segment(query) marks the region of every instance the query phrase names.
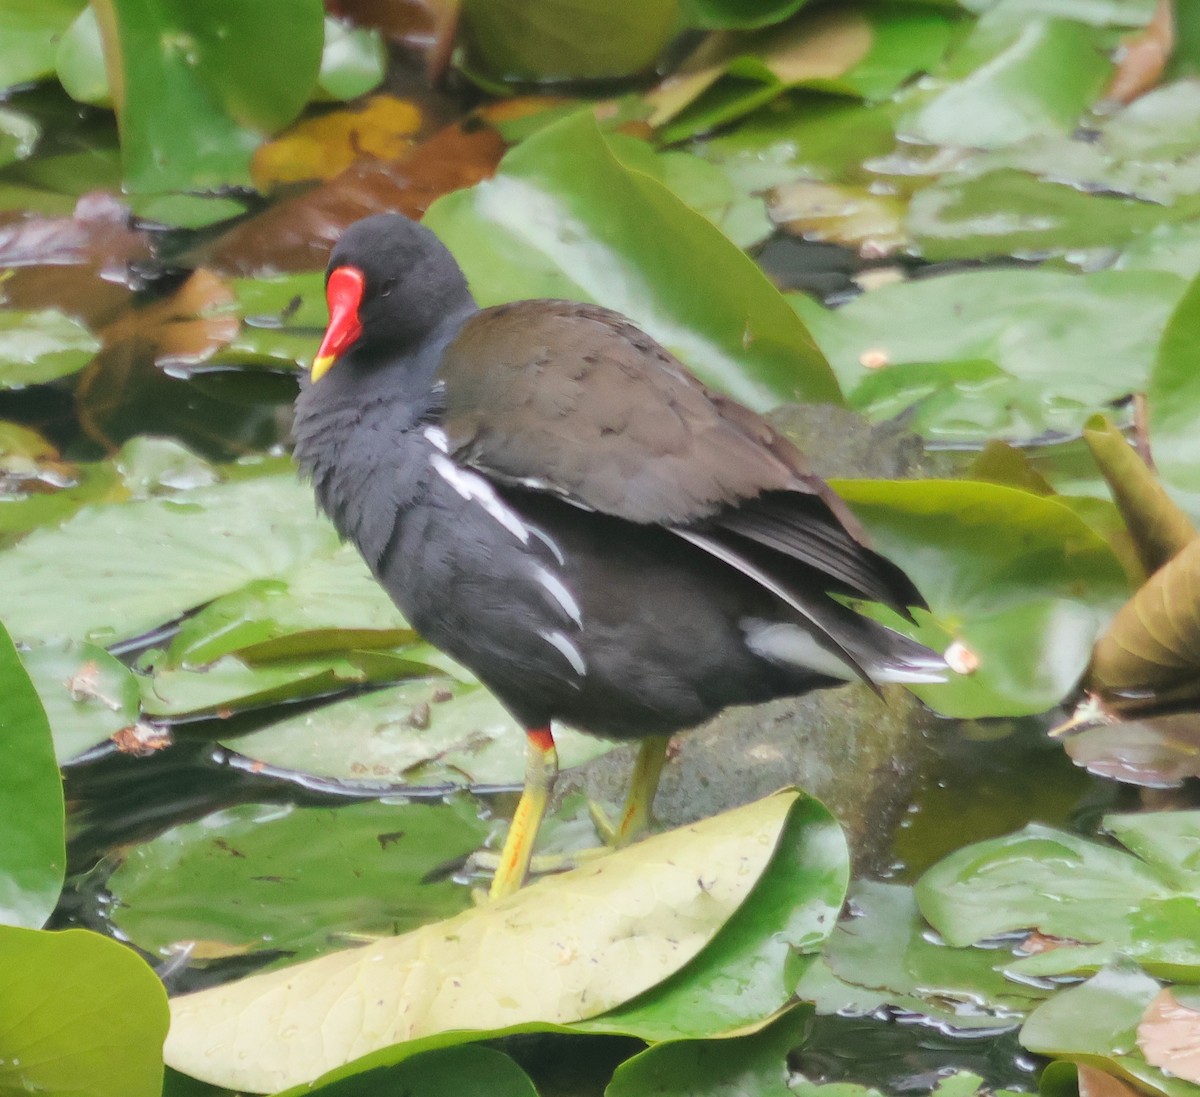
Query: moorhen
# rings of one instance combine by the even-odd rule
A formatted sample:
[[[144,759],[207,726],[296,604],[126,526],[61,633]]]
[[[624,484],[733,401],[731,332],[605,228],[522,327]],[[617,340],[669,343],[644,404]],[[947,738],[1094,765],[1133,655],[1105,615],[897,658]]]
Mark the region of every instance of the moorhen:
[[[353,223],[333,249],[325,282],[330,322],[296,406],[294,455],[340,534],[355,543],[377,579],[420,634],[472,670],[527,730],[526,782],[491,888],[494,899],[521,887],[558,767],[550,722],[557,720],[601,736],[644,739],[617,841],[626,841],[646,825],[668,738],[731,705],[760,702],[860,678],[870,683],[938,681],[946,667],[939,654],[849,609],[842,598],[872,600],[907,614],[924,601],[904,571],[872,550],[843,502],[805,467],[799,452],[756,413],[701,384],[675,357],[621,315],[596,305],[559,300],[526,300],[480,310],[455,259],[430,230],[400,215],[380,214]]]

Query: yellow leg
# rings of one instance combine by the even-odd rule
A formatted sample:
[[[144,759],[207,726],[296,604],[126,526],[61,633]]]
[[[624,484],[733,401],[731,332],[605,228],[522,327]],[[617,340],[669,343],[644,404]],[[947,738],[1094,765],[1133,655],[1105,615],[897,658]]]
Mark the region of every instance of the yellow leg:
[[[524,789],[509,829],[488,895],[490,900],[501,899],[517,891],[524,882],[539,830],[558,774],[558,758],[550,728],[527,731],[526,769]]]
[[[589,805],[594,823],[606,845],[617,848],[630,844],[648,829],[652,805],[665,762],[670,736],[654,736],[642,740],[631,777],[629,789],[619,825],[614,826],[598,804]]]

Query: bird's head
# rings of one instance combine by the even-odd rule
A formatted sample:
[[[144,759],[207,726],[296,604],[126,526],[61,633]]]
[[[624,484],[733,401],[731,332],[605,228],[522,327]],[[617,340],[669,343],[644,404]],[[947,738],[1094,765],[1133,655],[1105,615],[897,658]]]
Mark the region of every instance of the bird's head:
[[[332,251],[326,275],[326,295],[330,318],[323,340],[312,363],[311,378],[315,383],[348,351],[359,348],[377,348],[381,363],[419,344],[448,313],[471,301],[465,278],[453,257],[432,231],[400,214],[379,214],[357,221],[346,230]]]

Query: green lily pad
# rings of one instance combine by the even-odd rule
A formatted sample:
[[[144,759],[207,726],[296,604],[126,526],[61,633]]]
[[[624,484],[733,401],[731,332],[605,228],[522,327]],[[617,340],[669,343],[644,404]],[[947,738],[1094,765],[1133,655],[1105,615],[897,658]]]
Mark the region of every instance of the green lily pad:
[[[0,24],[5,29],[0,41],[0,89],[48,77],[54,72],[58,38],[74,20],[85,5],[85,0],[52,0],[31,4],[23,0],[5,0],[0,6]]]
[[[911,888],[895,884],[861,881],[851,893],[849,904],[851,916],[842,920],[815,964],[802,977],[795,991],[801,999],[813,1001],[819,1014],[849,1013],[866,1015],[886,1006],[958,1031],[982,1029],[992,1032],[1019,1025],[1024,1015],[1046,995],[1044,990],[1006,978],[1001,967],[1013,958],[1009,950],[956,948],[930,940]]]
[[[930,7],[851,3],[800,17],[785,27],[757,34],[726,36],[715,51],[710,40],[686,65],[646,97],[654,109],[652,119],[666,142],[674,142],[724,126],[756,110],[792,88],[803,87],[873,100],[884,100],[915,74],[935,68],[950,44],[954,22],[953,16]]]
[[[1033,714],[1050,708],[1070,693],[1088,664],[1095,636],[1128,594],[1124,570],[1104,539],[1058,500],[986,482],[930,481],[834,481],[834,487],[861,517],[878,549],[905,568],[931,605],[930,613],[918,612],[918,638],[939,651],[956,641],[974,655],[975,670],[938,685],[912,687],[914,692],[940,713],[962,717]]]
[[[1022,1044],[1031,1051],[1097,1067],[1131,1082],[1141,1091],[1164,1097],[1196,1097],[1196,1085],[1171,1077],[1149,1064],[1137,1049],[1137,1029],[1147,1005],[1159,994],[1161,984],[1135,968],[1115,968],[1102,971],[1080,986],[1059,992],[1038,1008],[1025,1023],[1020,1035]]]
[[[676,29],[677,0],[615,0],[598,7],[585,0],[558,0],[554,3],[533,5],[506,0],[465,0],[462,6],[462,38],[468,75],[481,74],[487,82],[542,82],[619,79],[649,69]]]
[[[62,786],[46,716],[33,685],[7,633],[0,624],[0,694],[5,700],[0,710],[0,799],[6,806],[5,840],[0,848],[0,925],[40,927],[55,908],[65,874],[64,815]]]
[[[37,647],[22,653],[22,661],[37,691],[48,718],[58,763],[66,763],[135,722],[139,713],[140,693],[137,680],[130,670],[103,649],[89,644],[68,641]]]
[[[117,901],[111,920],[118,930],[146,951],[166,958],[190,948],[198,961],[270,950],[306,959],[358,938],[390,937],[455,914],[471,905],[468,891],[450,881],[422,882],[427,873],[480,847],[489,832],[470,800],[441,803],[361,803],[332,808],[304,808],[293,805],[243,804],[173,828],[153,840],[128,849],[106,885]]]
[[[350,649],[393,648],[417,638],[352,546],[344,545],[328,556],[304,560],[284,579],[261,579],[214,601],[184,623],[168,651],[172,666],[204,664],[234,653],[251,665],[281,659],[331,654]]]
[[[213,1083],[262,1092],[306,1082],[367,1053],[452,1030],[487,1032],[533,1022],[559,1026],[605,1012],[662,981],[695,957],[744,902],[772,859],[796,794],[780,795],[645,841],[562,875],[538,881],[513,896],[404,936],[176,999],[165,1056],[170,1065]],[[357,1064],[359,1070],[382,1064],[373,1059]]]
[[[430,208],[426,221],[452,249],[482,305],[529,297],[558,297],[598,302],[624,313],[679,356],[706,381],[761,410],[791,398],[840,403],[836,383],[802,323],[750,258],[658,182],[623,166],[588,112],[549,126],[509,153],[495,178],[443,197]]]
[[[310,490],[290,475],[273,475],[197,488],[169,497],[90,507],[75,514],[58,529],[38,529],[0,556],[0,619],[7,621],[15,637],[29,641],[68,637],[109,643],[138,635],[216,597],[241,589],[248,581],[284,576],[304,561],[336,552],[339,540],[332,527],[316,515]]]
[[[376,1097],[384,1093],[419,1094],[423,1097],[538,1097],[538,1092],[530,1078],[512,1059],[495,1049],[468,1044],[428,1051],[394,1065],[369,1071],[307,1091],[320,1094],[324,1097]]]
[[[405,648],[394,652],[350,651],[332,653],[322,657],[286,659],[251,666],[235,656],[224,656],[206,667],[178,669],[155,668],[152,676],[139,677],[143,710],[151,716],[180,718],[208,715],[226,716],[239,711],[289,701],[321,696],[372,683],[389,682],[430,673],[429,663],[408,657]]]
[[[1172,485],[1193,492],[1200,490],[1200,462],[1196,456],[1195,425],[1200,414],[1200,378],[1195,367],[1195,348],[1200,337],[1200,275],[1191,282],[1167,324],[1149,379],[1147,394],[1150,427],[1155,463],[1163,478]]]
[[[168,1024],[166,996],[156,974],[130,948],[86,930],[47,932],[0,927],[0,1091],[12,1094],[35,1093],[65,1097],[160,1097],[163,1071],[161,1048]]]
[[[353,696],[278,722],[252,734],[224,741],[236,753],[275,769],[353,783],[434,786],[444,784],[472,786],[519,783],[524,777],[525,732],[490,693],[478,686],[466,686],[445,677],[424,677],[396,686]],[[613,743],[564,728],[555,728],[555,738],[562,768],[578,765],[611,749]]]
[[[319,72],[323,35],[323,11],[319,0],[276,0],[248,5],[231,0],[199,10],[183,4],[148,8],[138,0],[110,0],[105,53],[120,75],[121,95],[116,95],[126,184],[134,192],[211,188],[233,183],[249,183],[249,158],[262,137],[283,127],[296,117],[311,94]]]
[[[863,167],[864,162],[890,153],[895,145],[894,110],[889,103],[874,106],[818,94],[796,92],[786,96],[741,120],[735,128],[693,144],[694,151],[720,165],[739,193],[759,194],[778,184],[800,179],[864,182],[869,178]]]
[[[1047,130],[1066,132],[1099,96],[1111,71],[1111,64],[1105,57],[1093,29],[1067,19],[1039,18],[1027,16],[1023,19],[983,18],[947,64],[942,87],[926,91],[923,102],[906,112],[898,122],[898,131],[907,139],[940,145],[992,148],[1016,143]]]
[[[935,363],[944,363],[947,373],[939,388],[967,386],[967,395],[946,400],[942,414],[926,413],[926,429],[941,436],[1022,438],[1039,426],[1076,434],[1092,413],[1145,386],[1163,328],[1184,287],[1176,276],[1154,271],[1105,271],[1080,276],[1040,270],[994,270],[962,273],[881,287],[832,312],[801,296],[791,299],[827,355],[852,404],[870,407],[880,402],[888,415],[900,410],[897,401],[882,403],[884,397],[906,390],[902,372],[910,365],[920,368],[911,393],[918,402],[936,380]],[[990,363],[1003,373],[993,374],[975,363]],[[893,371],[902,375],[889,382],[880,377]]]
[[[371,27],[357,27],[327,15],[324,22],[324,42],[318,79],[319,88],[329,97],[338,100],[349,100],[365,94],[375,88],[383,80],[387,66],[387,49],[379,30]]]
[[[111,107],[110,89],[104,58],[102,38],[95,10],[90,5],[85,7],[58,39],[56,54],[56,71],[64,90],[76,101],[92,105]]]
[[[605,1097],[644,1097],[647,1093],[665,1097],[689,1097],[702,1093],[708,1097],[792,1097],[791,1074],[788,1064],[788,1054],[804,1041],[811,1018],[811,1008],[801,1007],[790,1012],[755,1034],[721,1040],[681,1040],[659,1043],[629,1059],[618,1067],[605,1091]]]
[[[1150,829],[1145,821],[1113,816],[1115,834],[1132,834],[1140,856],[1035,824],[1013,835],[979,843],[953,853],[923,875],[915,890],[923,914],[952,944],[964,945],[1001,933],[1030,929],[1069,943],[1008,964],[1010,972],[1036,976],[1095,971],[1119,956],[1131,957],[1151,972],[1174,978],[1194,978],[1200,974],[1200,878],[1194,862],[1200,838],[1200,812],[1182,812],[1165,835],[1147,838]]]
[[[0,310],[0,388],[16,388],[45,383],[77,372],[87,365],[101,344],[82,323],[56,310],[37,311]]]

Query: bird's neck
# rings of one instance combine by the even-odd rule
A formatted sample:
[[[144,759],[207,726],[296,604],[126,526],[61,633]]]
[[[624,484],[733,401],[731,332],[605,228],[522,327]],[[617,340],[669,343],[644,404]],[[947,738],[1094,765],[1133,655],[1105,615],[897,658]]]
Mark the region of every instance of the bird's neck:
[[[458,331],[471,309],[449,316],[415,353],[394,352],[386,361],[380,361],[370,347],[352,350],[316,384],[308,384],[297,399],[293,434],[295,442],[294,457],[302,472],[312,480],[318,501],[343,536],[356,542],[370,562],[373,541],[384,534],[363,529],[363,515],[398,516],[416,494],[430,445],[420,428],[439,417],[441,397],[436,375],[445,346]]]

